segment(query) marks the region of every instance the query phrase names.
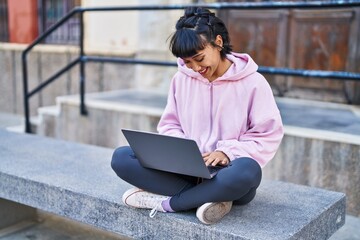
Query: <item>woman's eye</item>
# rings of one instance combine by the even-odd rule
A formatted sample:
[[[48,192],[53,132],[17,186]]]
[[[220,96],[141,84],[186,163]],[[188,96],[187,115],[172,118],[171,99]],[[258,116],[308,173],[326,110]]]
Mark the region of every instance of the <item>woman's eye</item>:
[[[204,57],[200,59],[195,60],[198,62],[202,62],[204,59]]]

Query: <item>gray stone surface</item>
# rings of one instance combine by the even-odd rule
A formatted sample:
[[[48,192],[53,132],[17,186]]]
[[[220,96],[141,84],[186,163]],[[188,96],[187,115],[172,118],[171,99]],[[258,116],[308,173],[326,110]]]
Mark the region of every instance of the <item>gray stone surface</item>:
[[[17,126],[25,123],[24,122],[23,116],[14,114],[12,114],[5,112],[0,112],[0,128],[4,128],[8,127]]]
[[[40,122],[38,134],[73,141],[113,148],[127,143],[121,132],[121,128],[129,128],[140,129],[148,131],[155,131],[164,105],[166,104],[166,95],[155,93],[151,94],[141,91],[120,90],[104,94],[100,93],[90,94],[86,95],[86,104],[88,112],[88,116],[83,116],[79,114],[79,96],[68,96],[58,98],[58,106],[44,108],[40,109]],[[53,110],[57,107],[58,110]]]
[[[39,59],[40,70],[40,74],[39,78],[41,83],[46,81],[50,77],[68,64],[69,58],[67,51],[62,53],[56,52],[41,52]],[[56,96],[68,95],[69,89],[69,84],[72,79],[70,79],[70,73],[68,72],[59,77],[59,78],[42,90],[40,94],[41,98],[41,106],[47,106],[55,104],[55,100]],[[75,81],[79,79],[79,77],[73,80]]]
[[[134,83],[135,73],[135,66],[126,64],[99,63],[97,62],[87,62],[85,66],[86,86],[86,93],[89,93],[106,91],[122,89],[133,87]],[[79,90],[79,75],[74,75],[76,84],[75,88]],[[80,93],[77,90],[76,94]]]
[[[360,217],[360,158],[360,145],[354,144],[350,144],[332,141],[321,140],[314,138],[306,138],[299,136],[289,135],[285,135],[281,145],[275,157],[264,169],[264,176],[269,179],[278,180],[316,187],[324,188],[329,190],[338,191],[346,193],[347,199],[347,213]]]
[[[157,108],[161,110],[165,107],[167,100],[167,96],[163,94],[158,94],[145,91],[127,90],[125,91],[119,91],[110,93],[99,94],[91,96],[91,99],[104,101],[109,103],[127,104],[145,107],[143,108],[150,107]]]
[[[23,113],[23,81],[21,69],[21,52],[24,48],[13,48],[7,49],[3,47],[0,42],[0,87],[0,108],[2,112],[14,113],[21,114]],[[28,84],[30,89],[39,84],[37,57],[37,53],[31,53],[28,57],[29,62],[28,69]],[[39,96],[34,96],[30,103],[30,107],[36,114],[36,109],[39,105]]]
[[[287,125],[308,128],[325,130],[330,131],[360,135],[360,117],[359,113],[354,112],[351,108],[342,108],[326,107],[325,104],[322,106],[316,106],[310,102],[306,103],[306,101],[298,101],[298,103],[295,101],[291,101],[291,103],[284,101],[278,101],[277,103],[280,110],[282,114],[283,123]],[[359,112],[360,108],[357,111]]]
[[[15,107],[14,100],[15,93],[14,74],[13,57],[13,53],[9,51],[0,51],[0,72],[2,76],[0,78],[0,107],[3,111],[10,112],[10,113],[15,112]]]
[[[13,59],[7,59],[14,62],[14,83],[16,92],[15,97],[15,101],[13,102],[16,106],[16,110],[15,113],[20,114],[24,114],[24,105],[23,78],[23,74],[21,69],[22,65],[21,59],[22,49],[13,50]],[[30,52],[27,58],[28,60],[28,92],[32,91],[35,88],[41,83],[40,76],[40,67],[39,63],[40,55],[38,52]],[[37,115],[37,109],[41,104],[41,94],[37,94],[32,96],[29,101],[30,111],[31,116]]]
[[[284,99],[278,99],[277,102],[282,116],[284,125],[289,126],[294,126],[308,129],[321,130],[360,136],[360,108],[355,106],[350,106],[337,104],[317,103],[311,101],[307,101]],[[118,91],[107,92],[88,94],[86,97],[86,101],[96,102],[97,109],[102,109],[108,111],[116,111],[116,108],[110,106],[116,105],[120,106],[125,105],[136,108],[142,108],[142,110],[146,114],[146,108],[157,108],[159,113],[157,117],[159,117],[166,104],[167,94],[148,91],[130,90],[122,90]],[[79,105],[78,97],[69,96],[74,100],[72,105],[80,106]],[[127,111],[130,113],[131,111],[128,107]]]
[[[21,61],[21,55],[26,46],[24,45],[16,45],[0,43],[0,108],[0,112],[23,114],[23,77]],[[27,58],[28,68],[28,78],[29,92],[35,88],[49,77],[78,57],[77,48],[69,46],[42,45],[33,49],[29,54]],[[86,72],[86,92],[97,92],[107,90],[115,90],[128,87],[135,85],[135,66],[127,65],[96,63],[87,62],[85,70]],[[79,66],[75,66],[71,70],[64,74],[37,94],[33,95],[30,100],[30,112],[32,116],[37,115],[37,107],[51,105],[55,103],[55,97],[70,94],[79,94]]]
[[[199,223],[193,211],[170,214],[159,213],[154,219],[148,217],[149,211],[129,208],[123,205],[121,201],[121,195],[130,186],[117,178],[110,167],[111,149],[79,144],[29,135],[11,133],[0,130],[0,153],[1,157],[0,174],[0,191],[1,197],[7,199],[57,214],[113,232],[139,239],[291,239],[327,239],[339,228],[345,223],[345,195],[341,193],[275,181],[264,181],[258,190],[258,194],[254,201],[245,206],[236,206],[219,224],[208,226]]]
[[[134,65],[124,64],[117,64],[105,63],[103,64],[102,73],[102,85],[98,88],[102,91],[110,91],[122,89],[132,88],[135,84],[134,85],[135,73],[135,67]]]

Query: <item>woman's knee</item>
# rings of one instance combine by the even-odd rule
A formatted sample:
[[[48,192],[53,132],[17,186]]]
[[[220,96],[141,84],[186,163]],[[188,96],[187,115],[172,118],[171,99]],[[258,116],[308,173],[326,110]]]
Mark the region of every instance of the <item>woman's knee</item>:
[[[242,158],[240,158],[233,161],[232,164],[237,166],[241,173],[239,176],[240,179],[246,180],[253,185],[256,185],[260,183],[262,176],[262,171],[260,166],[254,159],[246,157]]]
[[[261,181],[262,175],[261,168],[259,164],[254,160],[250,158],[238,158],[240,159],[233,160],[230,165],[228,170],[224,176],[221,180],[224,186],[224,187],[228,187],[232,189],[235,188],[239,188],[243,189],[245,185],[250,188],[257,188]]]
[[[252,201],[255,197],[256,193],[256,188],[251,189],[247,194],[246,194],[240,198],[234,201],[233,202],[234,205],[243,205],[247,204]]]
[[[128,146],[123,146],[116,149],[115,150],[112,156],[111,165],[112,168],[117,174],[123,170],[124,170],[127,160],[130,156],[132,152],[131,148]]]

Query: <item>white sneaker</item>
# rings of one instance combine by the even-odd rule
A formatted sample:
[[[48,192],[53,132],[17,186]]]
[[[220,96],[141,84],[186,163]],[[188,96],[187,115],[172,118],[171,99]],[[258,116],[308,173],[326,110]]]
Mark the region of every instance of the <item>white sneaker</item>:
[[[223,218],[226,214],[230,212],[232,205],[232,201],[228,202],[214,202],[206,203],[201,206],[197,208],[196,215],[197,217],[202,223],[207,224],[213,224],[217,222]]]
[[[137,208],[148,209],[152,209],[149,215],[152,219],[153,218],[157,212],[157,211],[166,212],[161,205],[162,201],[166,200],[169,197],[165,196],[156,194],[144,191],[144,190],[137,188],[132,188],[128,190],[123,194],[122,199],[123,203],[129,206]]]

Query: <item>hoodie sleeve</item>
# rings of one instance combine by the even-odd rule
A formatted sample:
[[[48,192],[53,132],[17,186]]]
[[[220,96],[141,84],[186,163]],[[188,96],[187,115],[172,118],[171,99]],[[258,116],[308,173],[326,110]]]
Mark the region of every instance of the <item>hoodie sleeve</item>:
[[[284,134],[282,120],[270,87],[266,80],[262,77],[263,80],[257,86],[250,90],[248,115],[248,127],[245,133],[240,136],[236,139],[220,140],[217,144],[217,151],[223,151],[229,158],[231,160],[242,157],[251,157],[259,163],[261,167],[264,167],[274,156],[280,144]]]
[[[175,76],[170,85],[170,89],[168,94],[167,103],[167,104],[161,117],[159,123],[157,127],[158,132],[161,134],[177,137],[185,138],[185,135],[180,124],[178,115],[177,106],[175,95],[175,88],[176,90],[175,83]]]

